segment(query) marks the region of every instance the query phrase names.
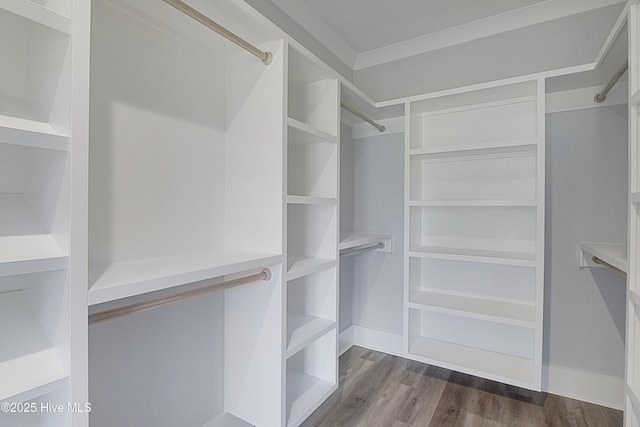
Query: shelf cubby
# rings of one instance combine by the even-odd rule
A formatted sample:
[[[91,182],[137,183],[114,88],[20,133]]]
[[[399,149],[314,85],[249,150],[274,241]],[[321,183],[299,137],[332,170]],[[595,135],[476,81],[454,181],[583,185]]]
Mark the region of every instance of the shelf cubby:
[[[302,350],[286,360],[286,409],[287,419],[286,426],[297,426],[317,408],[337,387],[337,369],[336,346],[337,340],[335,328],[310,344]]]
[[[291,357],[316,339],[325,334],[330,330],[336,327],[337,275],[336,268],[334,267],[287,282],[287,348],[286,353],[287,357]]]
[[[287,242],[287,279],[291,280],[296,277],[300,277],[300,270],[310,274],[312,270],[330,265],[336,261],[337,247],[337,210],[335,205],[288,205],[287,212],[288,223]]]
[[[301,196],[327,198],[336,198],[337,194],[336,180],[338,164],[338,145],[334,142],[317,141],[310,143],[301,143],[302,139],[298,137],[293,128],[289,127],[287,162],[287,173],[288,195],[293,196]]]
[[[499,381],[530,388],[534,381],[534,328],[509,325],[478,319],[461,317],[449,314],[432,312],[421,309],[409,308],[409,353],[426,362]],[[444,329],[441,325],[448,325]]]

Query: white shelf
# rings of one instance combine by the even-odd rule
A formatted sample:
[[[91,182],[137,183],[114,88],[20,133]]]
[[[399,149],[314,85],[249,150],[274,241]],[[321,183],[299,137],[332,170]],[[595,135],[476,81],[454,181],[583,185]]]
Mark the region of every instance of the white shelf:
[[[311,197],[307,196],[287,195],[287,203],[290,204],[320,205],[337,205],[337,199],[335,198]]]
[[[410,340],[409,352],[423,359],[427,363],[432,363],[443,367],[489,378],[510,384],[528,386],[533,383],[534,372],[533,360],[510,355],[428,338],[412,336]]]
[[[252,425],[228,413],[224,412],[215,417],[215,418],[204,425],[203,427],[251,427]]]
[[[99,277],[89,290],[89,305],[93,305],[124,298],[213,278],[268,266],[279,263],[282,259],[281,255],[243,252],[197,252],[174,256],[115,263],[107,266]]]
[[[500,141],[477,144],[467,144],[453,145],[445,147],[436,147],[416,149],[411,149],[409,153],[412,156],[416,156],[438,154],[475,155],[487,150],[523,147],[530,147],[532,150],[539,143],[539,139],[525,139],[523,140],[516,140]]]
[[[632,203],[639,203],[640,201],[640,192],[633,192],[632,194],[631,192],[630,198]]]
[[[306,347],[310,343],[314,341],[336,327],[336,322],[332,320],[309,315],[295,314],[289,314],[287,317],[288,343],[286,354],[287,359]]]
[[[605,266],[596,264],[590,259],[594,256],[611,265],[625,272],[629,271],[628,270],[627,244],[609,243],[581,242],[579,246],[580,250],[580,267],[607,267]]]
[[[47,123],[37,121],[28,119],[9,116],[4,115],[0,115],[0,143],[12,144],[30,147],[41,148],[64,151],[68,151],[69,141],[69,137],[56,131]]]
[[[61,32],[66,34],[70,34],[71,28],[71,20],[67,17],[60,14],[29,0],[0,0],[0,9],[8,11],[36,23]]]
[[[631,95],[630,100],[630,105],[636,107],[640,105],[640,90],[636,90],[634,94]]]
[[[340,241],[337,248],[340,250],[348,249],[360,246],[375,244],[381,242],[386,242],[392,240],[392,235],[390,234],[371,233],[361,232],[340,233]]]
[[[47,232],[31,209],[23,196],[19,194],[0,194],[0,276],[62,269],[67,267],[67,254],[63,253],[52,236]]]
[[[334,391],[338,386],[313,376],[298,372],[288,372],[287,379],[287,396],[296,396],[295,400],[287,402],[288,413],[287,420],[287,426],[298,425]]]
[[[289,117],[285,120],[292,132],[289,136],[288,141],[289,143],[300,144],[327,143],[337,143],[338,139],[336,135],[332,135],[307,124],[293,118]]]
[[[412,201],[408,202],[410,207],[533,207],[537,206],[536,200],[477,200],[465,199],[457,200],[451,199],[453,200],[432,200]]]
[[[466,249],[435,247],[415,247],[410,250],[409,257],[436,259],[460,261],[478,262],[508,265],[535,267],[537,264],[534,254],[515,252],[494,251],[488,250]]]
[[[67,378],[67,374],[56,353],[34,315],[22,290],[0,294],[0,324],[3,330],[3,344],[0,348],[0,401],[11,398],[18,398],[36,390],[46,393],[52,385],[59,386],[61,381]]]
[[[531,328],[535,327],[535,308],[533,304],[522,302],[501,300],[429,290],[411,290],[409,308],[423,309],[438,312],[518,326]]]
[[[289,281],[333,267],[337,264],[337,260],[319,258],[301,257],[289,257],[288,262],[288,267],[286,275],[286,280]]]

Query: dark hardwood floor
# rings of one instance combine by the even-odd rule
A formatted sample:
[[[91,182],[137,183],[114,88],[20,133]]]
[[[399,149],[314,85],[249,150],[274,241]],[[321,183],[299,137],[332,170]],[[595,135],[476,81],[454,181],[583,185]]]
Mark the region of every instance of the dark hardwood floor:
[[[605,427],[622,426],[624,414],[620,411],[546,393],[539,393],[443,369],[358,347],[353,347],[340,357],[340,388],[306,420],[303,426],[338,426],[395,427],[418,426],[422,427],[459,426],[487,427],[510,426],[582,426]]]

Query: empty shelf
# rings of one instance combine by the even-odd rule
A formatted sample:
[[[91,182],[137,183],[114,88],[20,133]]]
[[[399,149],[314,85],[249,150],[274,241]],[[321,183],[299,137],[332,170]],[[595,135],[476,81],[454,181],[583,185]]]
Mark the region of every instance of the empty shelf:
[[[410,207],[488,207],[533,207],[537,206],[537,202],[533,200],[461,200],[463,199],[456,200],[434,200],[412,201],[408,202]]]
[[[28,0],[0,0],[0,8],[22,17],[36,23],[69,35],[71,28],[71,19],[32,1]]]
[[[288,143],[299,144],[326,143],[337,143],[338,141],[337,136],[327,133],[309,125],[289,117],[286,121],[290,129],[288,140]]]
[[[336,260],[306,257],[289,257],[288,262],[288,270],[285,278],[289,281],[311,274],[315,273],[328,268],[334,267],[337,263]]]
[[[594,266],[595,263],[590,260],[593,256],[605,262],[626,273],[628,270],[628,263],[627,248],[626,244],[610,243],[580,242],[581,262],[581,267],[590,266]]]
[[[337,205],[337,199],[335,198],[311,197],[307,196],[287,195],[287,203],[292,204],[320,205]]]
[[[435,247],[416,247],[411,249],[409,256],[413,257],[462,261],[492,263],[496,264],[535,267],[536,263],[535,254],[516,252],[494,251],[488,250],[470,249]]]
[[[346,233],[340,233],[340,241],[338,247],[339,250],[348,249],[360,246],[376,244],[376,243],[388,241],[392,239],[392,235],[390,234],[366,233],[364,232],[350,232]]]
[[[499,381],[516,385],[531,386],[534,376],[533,360],[510,355],[428,338],[412,336],[410,340],[409,353],[425,359],[425,362],[475,375],[484,376]]]
[[[287,317],[288,343],[286,354],[287,358],[301,350],[307,345],[323,335],[332,329],[336,327],[336,322],[332,320],[303,314],[289,314]]]
[[[210,421],[202,427],[251,427],[251,424],[248,423],[230,414],[225,412],[220,414]]]
[[[45,394],[53,386],[59,387],[67,374],[56,353],[34,315],[23,291],[15,291],[0,294],[0,324],[3,331],[3,344],[0,348],[0,401],[11,398],[30,398],[40,390]]]
[[[524,327],[535,327],[535,305],[524,302],[510,302],[464,295],[451,294],[438,291],[420,290],[412,290],[410,297],[410,308],[422,309],[478,319]]]
[[[337,387],[335,384],[325,381],[313,376],[298,372],[287,372],[287,406],[288,410],[287,423],[288,426],[294,425],[297,426],[321,404]]]
[[[509,148],[517,148],[521,147],[529,149],[532,149],[540,142],[536,139],[525,139],[523,140],[515,140],[499,141],[477,144],[464,144],[439,147],[430,147],[410,150],[410,156],[420,156],[438,154],[454,153],[458,156],[463,155],[473,155],[482,154],[483,151],[489,150]]]
[[[69,137],[56,131],[47,123],[21,118],[0,115],[0,143],[19,145],[30,147],[41,148],[65,151],[68,150],[69,141]]]
[[[171,256],[116,263],[106,266],[93,285],[89,289],[89,305],[93,305],[204,280],[268,266],[281,262],[281,255],[241,252],[198,252]]]

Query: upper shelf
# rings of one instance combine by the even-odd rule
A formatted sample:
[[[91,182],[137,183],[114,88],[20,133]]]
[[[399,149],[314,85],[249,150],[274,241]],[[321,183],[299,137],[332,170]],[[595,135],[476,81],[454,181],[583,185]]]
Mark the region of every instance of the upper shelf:
[[[513,140],[489,142],[480,144],[464,144],[444,146],[429,147],[425,148],[413,149],[409,151],[410,156],[420,156],[438,154],[449,154],[454,153],[457,155],[474,155],[483,153],[484,151],[498,149],[522,147],[527,147],[532,149],[539,143],[539,139],[524,139],[522,140]]]
[[[50,124],[34,120],[10,116],[0,115],[0,143],[20,145],[30,147],[41,148],[65,151],[68,150],[69,141],[69,137],[56,131]]]
[[[470,199],[454,199],[448,200],[443,199],[439,200],[431,200],[409,201],[409,207],[533,207],[537,206],[536,200],[529,200],[525,199],[519,200],[492,200]]]
[[[116,263],[108,265],[89,290],[88,303],[92,305],[160,290],[208,279],[214,278],[280,263],[282,259],[281,255],[243,252],[198,252],[166,257],[163,257]]]
[[[0,0],[0,9],[7,11],[36,23],[50,28],[56,30],[65,34],[69,34],[71,30],[71,22],[70,18],[34,2],[27,0]]]
[[[29,396],[34,397],[34,391],[40,390],[44,393],[66,378],[67,374],[58,357],[56,351],[51,345],[34,314],[31,310],[24,291],[14,291],[0,294],[0,324],[5,326],[3,330],[3,344],[0,348],[0,401],[11,398],[21,400]]]
[[[625,273],[628,273],[628,264],[627,245],[620,243],[608,243],[582,242],[579,244],[580,258],[580,267],[605,267],[604,265],[600,265],[593,261],[593,256],[608,264]]]
[[[290,117],[289,116],[286,120],[290,129],[290,133],[288,139],[289,143],[305,144],[322,143],[337,143],[337,137],[312,126]]]
[[[511,252],[488,250],[452,248],[436,247],[423,247],[411,248],[409,255],[411,257],[474,262],[531,267],[535,267],[537,262],[534,254],[518,252]]]

